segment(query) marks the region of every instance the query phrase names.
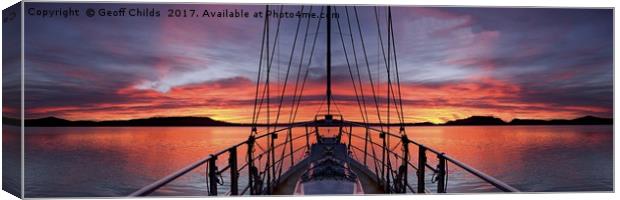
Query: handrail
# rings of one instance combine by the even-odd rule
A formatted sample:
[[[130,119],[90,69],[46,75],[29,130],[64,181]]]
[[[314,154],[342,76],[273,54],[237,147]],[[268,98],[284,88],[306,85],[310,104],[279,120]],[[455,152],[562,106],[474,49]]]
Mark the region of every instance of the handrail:
[[[238,174],[242,170],[249,166],[249,162],[253,162],[260,159],[264,155],[278,148],[290,143],[292,148],[294,142],[304,137],[308,140],[310,134],[318,134],[317,130],[309,131],[307,128],[311,126],[317,126],[316,121],[305,122],[293,124],[254,137],[251,143],[249,139],[233,145],[225,149],[210,155],[189,165],[130,194],[129,197],[145,196],[150,194],[160,188],[193,170],[209,162],[209,168],[214,167],[215,170],[209,173],[220,174],[228,170],[232,173],[237,173],[236,178],[231,177],[231,181],[239,179]],[[381,134],[385,144],[386,138],[393,137],[401,139],[401,143],[395,146],[403,145],[404,152],[401,156],[393,149],[383,147],[383,151],[390,155],[394,155],[397,159],[402,160],[401,165],[406,163],[406,166],[416,170],[418,175],[418,191],[414,191],[412,187],[406,181],[399,186],[401,190],[397,191],[397,187],[396,183],[390,183],[390,177],[383,177],[377,181],[384,182],[383,178],[387,178],[387,182],[381,184],[387,183],[386,190],[397,192],[406,192],[404,190],[408,189],[413,192],[430,192],[424,185],[424,169],[418,169],[422,166],[431,170],[435,173],[439,173],[443,177],[447,177],[446,166],[445,161],[452,163],[462,169],[501,190],[507,192],[520,192],[517,189],[456,159],[436,150],[409,139],[405,135],[401,136],[387,131],[383,131],[368,125],[347,121],[339,121],[339,126],[349,126],[351,130],[340,130],[348,136],[363,140],[373,146],[382,147],[379,143],[368,141],[369,134],[365,138],[351,133],[353,127],[362,127],[368,130],[368,133],[376,132]],[[235,166],[232,171],[229,159],[229,164],[217,171],[217,166],[211,166],[220,155],[233,150],[235,155],[234,159],[236,164],[236,148],[246,144],[250,148],[249,144],[260,139],[269,136],[272,142],[277,133],[299,127],[306,127],[306,132],[302,135],[293,137],[277,144],[272,144],[259,154],[253,154],[252,159],[246,162],[238,168]],[[278,158],[272,155],[273,159],[272,163],[265,163],[265,170],[275,168],[278,163],[282,168],[282,163],[285,158],[305,148],[306,144],[301,147],[295,148],[293,152],[283,155]],[[418,157],[418,165],[413,164],[409,159],[409,153],[406,147],[409,143],[415,145],[420,148],[419,153],[422,158]],[[438,157],[443,165],[438,165],[437,169],[429,165],[426,160],[425,151],[430,152]],[[363,153],[364,157],[369,156],[375,161],[379,161],[381,166],[386,167],[387,164],[375,156],[355,145],[354,146],[349,139],[349,146]],[[387,166],[388,173],[392,176],[399,171],[398,167]],[[446,192],[445,187],[447,179],[438,184],[438,192]],[[249,183],[240,193],[243,194],[253,185]],[[262,181],[271,181],[278,182],[279,177],[276,177],[272,179]],[[384,170],[380,174],[376,174],[378,178],[384,176]],[[234,193],[230,192],[234,195],[238,195],[236,188]],[[210,194],[216,195],[212,188]],[[269,191],[270,186],[268,185],[265,191]],[[317,127],[322,127],[322,123]],[[213,187],[216,191],[218,187]],[[403,191],[402,187],[406,187]]]
[[[436,150],[412,140],[407,139],[408,142],[413,144],[419,147],[422,147],[436,155],[441,155],[448,161],[456,165],[472,174],[488,183],[505,192],[520,192],[519,190],[491,176],[475,169],[472,167],[458,160]],[[384,133],[392,137],[401,138],[401,136],[396,135],[392,133],[371,127],[367,125],[362,124],[348,121],[345,121],[344,124],[354,125],[358,127],[363,127],[367,129],[375,131],[375,132]]]
[[[210,155],[208,157],[192,164],[175,172],[144,187],[134,192],[129,195],[130,197],[145,196],[155,191],[161,187],[181,176],[185,174],[202,165],[208,161],[214,156]]]
[[[447,160],[463,169],[480,178],[493,185],[499,189],[505,192],[520,192],[519,190],[495,178],[482,172],[475,169],[451,157],[447,155],[443,155],[446,159]]]
[[[227,152],[231,149],[247,144],[248,140],[244,141],[236,144],[230,147],[220,151],[214,154],[210,154],[210,155],[183,168],[173,173],[150,184],[145,186],[129,195],[131,197],[144,196],[148,195],[153,192],[167,184],[184,175],[189,172],[206,163],[211,159]],[[303,126],[312,123],[311,121],[309,122],[305,122],[287,126],[283,128],[266,133],[255,137],[255,140],[286,130],[291,129],[298,126]]]
[[[267,151],[264,151],[259,154],[255,155],[255,159],[254,157],[251,161],[255,161],[260,159],[261,157],[267,153],[269,153],[269,151],[265,150]],[[305,136],[305,134],[296,137],[289,141],[288,142],[296,141],[297,140],[301,138],[303,137],[301,136]],[[284,142],[274,146],[274,149],[281,146],[281,145],[286,144],[288,143]],[[241,170],[248,166],[248,163],[246,163],[240,167],[239,170]],[[314,130],[313,132],[309,132],[308,134],[314,133]]]
[[[390,151],[388,152],[394,155],[398,158],[403,159],[403,157],[392,151]],[[407,162],[409,166],[413,167],[412,168],[417,170],[417,167],[412,164],[414,163],[408,162]],[[376,146],[381,147],[380,145],[375,142],[370,141],[368,142]],[[358,150],[363,152],[363,150],[358,147],[354,146],[350,146]],[[352,136],[359,139],[365,139],[361,137],[362,136],[353,135]],[[371,156],[376,160],[375,156],[369,155],[371,154],[366,153],[366,155]]]

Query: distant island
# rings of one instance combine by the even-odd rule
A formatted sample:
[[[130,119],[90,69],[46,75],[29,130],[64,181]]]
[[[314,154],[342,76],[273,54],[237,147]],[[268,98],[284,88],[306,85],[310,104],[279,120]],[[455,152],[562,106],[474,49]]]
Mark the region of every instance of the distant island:
[[[28,127],[115,127],[148,126],[250,126],[253,124],[245,123],[234,123],[215,120],[208,117],[156,117],[140,119],[122,120],[94,121],[88,121],[84,120],[78,121],[74,121],[53,117],[47,117],[36,119],[26,119],[24,124]],[[488,125],[613,125],[613,118],[602,118],[591,116],[586,116],[573,119],[553,119],[549,120],[531,119],[514,119],[509,122],[506,122],[499,118],[491,116],[472,116],[467,118],[450,121],[440,124],[436,124],[428,122],[414,123],[406,123],[405,126],[466,126],[473,125],[477,126]],[[3,124],[10,125],[19,126],[20,122],[18,119],[3,117]],[[398,126],[401,124],[391,124],[388,126]],[[368,125],[378,125],[378,123],[372,123]],[[257,126],[265,126],[262,123]]]
[[[602,118],[591,116],[586,116],[573,119],[553,119],[549,120],[531,119],[520,119],[516,118],[510,121],[511,122],[506,122],[498,118],[490,116],[473,116],[471,117],[447,122],[441,125],[613,125],[613,118]]]

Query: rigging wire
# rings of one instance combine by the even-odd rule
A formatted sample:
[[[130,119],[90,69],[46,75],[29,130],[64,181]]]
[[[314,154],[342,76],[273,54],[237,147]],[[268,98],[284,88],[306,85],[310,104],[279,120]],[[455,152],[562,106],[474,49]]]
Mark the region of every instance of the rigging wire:
[[[252,119],[253,129],[253,134],[257,134],[256,127],[263,103],[266,99],[267,133],[272,125],[277,126],[280,116],[288,83],[292,62],[295,57],[296,45],[302,19],[298,19],[295,35],[284,81],[281,92],[277,86],[275,90],[281,93],[274,125],[270,119],[271,114],[270,93],[271,88],[270,81],[275,51],[279,51],[276,56],[280,57],[280,40],[278,36],[280,31],[280,17],[277,23],[276,34],[274,38],[272,51],[270,53],[270,26],[268,17],[265,17],[261,47],[259,66]],[[387,57],[385,53],[384,43],[382,36],[377,9],[375,6],[375,18],[377,22],[378,37],[384,62],[387,72],[387,120],[389,132],[391,103],[393,103],[402,128],[404,122],[404,117],[402,95],[398,69],[391,12],[391,8],[388,8],[387,45]],[[345,7],[348,25],[351,36],[351,43],[357,78],[355,79],[341,26],[339,18],[337,23],[341,41],[349,73],[354,89],[358,106],[365,124],[370,123],[363,87],[355,45],[355,41],[352,31],[350,18],[347,7]],[[295,85],[289,118],[289,123],[293,123],[298,113],[314,52],[321,20],[318,20],[309,59],[306,65],[303,81],[298,96],[298,88],[304,60],[310,24],[310,19],[308,18],[306,25],[299,65],[295,81]],[[378,120],[382,131],[384,130],[381,112],[377,98],[377,91],[381,86],[375,87],[375,82],[371,71],[357,8],[354,7],[355,17],[360,40],[372,91]],[[269,163],[275,161],[275,148],[264,149],[258,142],[256,146],[264,151],[272,151],[268,155],[262,175],[264,176],[271,169],[275,180],[276,165]],[[390,159],[391,155],[387,156],[387,166],[389,175],[394,181],[394,173]],[[398,99],[392,83],[392,72],[396,75]],[[278,82],[282,82],[281,77],[280,62],[278,62],[276,72]],[[378,62],[375,76],[379,81],[381,76]],[[266,72],[264,86],[260,87],[264,69]],[[343,114],[335,101],[333,101],[338,113]],[[371,145],[373,157],[376,157],[374,145]],[[390,150],[389,137],[387,143],[384,149]],[[268,138],[267,145],[276,143]],[[284,162],[279,162],[280,174]],[[391,71],[393,58],[395,71]],[[325,102],[321,99],[320,111]],[[287,135],[285,141],[292,142],[288,138],[292,135]],[[379,163],[374,158],[375,169]],[[259,92],[263,93],[259,104]],[[286,152],[286,148],[282,149],[282,156]],[[372,136],[367,139],[372,143]],[[332,98],[332,94],[328,96],[323,98]],[[357,89],[358,84],[360,89],[359,94]],[[301,6],[302,13],[305,8]],[[279,6],[282,12],[283,6]],[[401,143],[399,141],[395,148]],[[270,9],[266,5],[266,10]],[[266,66],[262,65],[264,61]]]
[[[254,103],[254,108],[253,110],[252,121],[253,126],[252,129],[255,134],[256,127],[257,111],[258,97],[260,85],[262,66],[263,60],[263,56],[265,45],[265,40],[268,21],[268,18],[265,18],[263,27],[263,31],[261,43],[261,50],[259,58],[258,77],[257,75],[256,87]],[[266,11],[269,9],[267,4],[265,10]]]
[[[378,45],[379,43],[380,48],[378,46],[378,52],[380,50],[381,53],[383,57],[384,64],[386,68],[387,72],[387,81],[388,85],[387,96],[387,124],[391,123],[390,122],[390,89],[389,91],[390,83],[390,74],[389,61],[386,60],[385,49],[383,42],[380,25],[377,11],[377,7],[375,5],[374,10],[374,14],[377,27],[377,35],[378,33],[377,41]],[[378,63],[377,62],[377,67],[379,67],[379,59],[377,59]],[[381,56],[378,53],[377,57]],[[379,73],[379,70],[377,70],[377,73]]]
[[[352,32],[351,21],[350,16],[348,11],[348,7],[345,7],[345,12],[347,17],[347,21],[349,32],[350,34],[351,32],[351,43],[353,52],[353,56],[355,61],[356,72],[357,76],[358,84],[360,88],[360,92],[362,103],[362,107],[364,110],[364,114],[363,116],[366,120],[366,122],[369,122],[368,112],[365,98],[364,89],[359,68],[359,64],[357,56],[357,51],[355,47],[355,41]]]
[[[385,48],[383,42],[381,31],[381,28],[377,11],[377,7],[375,5],[374,10],[374,14],[377,27],[378,40],[386,69],[387,81],[387,123],[388,131],[390,126],[391,111],[390,107],[391,101],[390,97],[392,85],[391,84],[389,51],[387,56],[388,58],[386,61]],[[388,178],[388,182],[390,177],[393,178],[391,159],[391,156],[389,155],[390,137],[386,135],[383,138],[385,146],[382,147],[383,159],[387,159],[387,169],[382,168],[382,175],[384,175]],[[389,175],[384,173],[386,169]],[[389,33],[388,34],[388,41],[390,40]],[[390,47],[389,42],[388,44],[388,50]],[[377,66],[379,67],[379,63]],[[387,153],[387,158],[386,156]]]
[[[367,69],[369,75],[369,79],[371,86],[374,101],[381,130],[383,131],[383,125],[379,108],[377,97],[376,95],[374,83],[371,72],[367,53],[362,33],[361,32],[361,25],[359,20],[359,16],[356,7],[353,7],[355,14],[358,29],[362,47],[362,49],[366,63]]]
[[[302,94],[300,91],[299,96],[300,97],[297,97],[300,79],[300,77],[303,67],[302,67],[305,54],[307,40],[310,27],[310,20],[312,18],[307,18],[306,26],[305,31],[300,59],[297,72],[295,84],[293,97],[290,110],[289,117],[289,123],[293,123],[294,122],[293,115],[295,110],[296,100],[297,98],[301,98]],[[312,13],[313,7],[314,6],[310,6],[309,13]]]
[[[293,41],[291,53],[291,55],[289,59],[286,73],[279,103],[276,116],[275,123],[276,125],[280,119],[280,115],[283,102],[288,82],[290,71],[292,64],[293,58],[295,54],[296,47],[298,35],[301,23],[302,18],[300,16],[297,22],[295,34]],[[303,13],[304,7],[303,5],[301,8],[301,12]]]
[[[273,60],[273,51],[270,58],[269,52],[270,42],[269,43],[270,38],[269,33],[270,33],[269,29],[270,25],[269,24],[268,17],[266,17],[266,35],[267,33],[266,40],[266,58],[267,68],[266,79],[262,97],[261,97],[259,105],[256,116],[259,117],[265,100],[266,98],[267,104],[267,111],[266,124],[270,125],[270,118],[271,114],[270,109],[270,88],[271,88],[269,83],[270,79],[271,68]],[[279,35],[281,22],[281,18],[278,18],[276,29],[276,34],[274,38],[277,42]],[[280,6],[280,13],[282,10],[284,6]],[[267,130],[270,131],[270,126],[267,126]],[[274,49],[276,44],[274,40]]]
[[[349,59],[347,54],[347,50],[342,32],[342,31],[339,18],[338,17],[336,21],[337,23],[338,29],[340,33],[340,36],[345,58],[352,83],[355,93],[356,99],[360,112],[362,116],[362,120],[365,124],[367,122],[366,118],[364,115],[364,111],[363,111],[358,92],[356,84],[354,77]],[[335,12],[337,12],[337,7],[334,7]]]
[[[295,110],[295,114],[293,115],[293,119],[295,119],[298,113],[299,107],[301,103],[301,94],[304,91],[308,76],[309,70],[310,67],[312,63],[312,59],[314,55],[317,40],[318,36],[318,32],[321,24],[321,21],[319,17],[317,24],[315,32],[312,46],[308,62],[306,65],[306,69],[305,74],[300,93],[300,97],[297,102],[297,104]],[[322,14],[324,7],[323,8],[322,6],[320,11]]]
[[[401,123],[401,130],[402,134],[405,134],[404,123],[404,111],[402,98],[401,87],[398,64],[397,60],[396,47],[394,35],[393,24],[391,9],[391,7],[388,7],[388,25],[390,32],[392,36],[392,48],[394,60],[395,72],[397,80],[397,85],[399,100],[400,107],[401,111],[400,110],[402,120]]]
[[[295,36],[294,36],[292,48],[290,57],[289,59],[286,73],[279,103],[275,121],[276,122],[273,123],[277,125],[280,117],[281,109],[282,107],[289,76],[293,58],[295,54],[296,47],[298,35],[301,23],[302,18],[300,16],[297,22]],[[289,134],[286,135],[285,142],[287,142],[291,136],[291,133],[289,128]],[[279,171],[281,172],[282,168],[282,166],[284,162],[280,162],[280,167]],[[287,148],[282,148],[282,154],[283,156]],[[301,11],[303,14],[304,8],[304,6],[301,6]]]
[[[391,18],[389,15],[387,18],[388,22],[387,33],[388,38],[387,45],[388,52],[386,57],[385,49],[380,27],[380,23],[378,15],[377,7],[375,5],[374,10],[375,19],[377,27],[378,39],[380,44],[384,62],[387,72],[388,89],[387,100],[388,124],[390,124],[390,116],[391,118],[390,111],[391,111],[390,106],[393,101],[400,124],[404,123],[404,116],[400,110],[399,112],[399,105],[397,104],[392,81],[391,76],[392,71],[391,70],[391,52],[392,47],[391,46],[393,39],[393,35],[390,29]],[[398,73],[395,74],[398,75]],[[399,90],[400,92],[400,87]]]
[[[261,62],[259,62],[259,74],[257,77],[257,82],[252,120],[253,127],[256,127],[260,113],[266,101],[267,113],[267,124],[271,124],[271,96],[270,94],[272,89],[270,77],[273,70],[274,55],[277,47],[276,45],[280,43],[279,36],[281,20],[279,18],[274,38],[273,45],[269,40],[273,38],[269,36],[269,21],[266,17],[263,31],[263,35],[261,45]],[[378,29],[379,41],[384,62],[386,62],[386,67],[388,79],[388,114],[387,119],[389,124],[391,117],[390,111],[392,110],[390,104],[393,103],[401,125],[404,124],[404,113],[402,96],[402,92],[396,59],[394,36],[391,14],[391,9],[388,7],[388,24],[387,57],[385,54],[385,48],[382,34],[379,25],[379,14],[375,6],[375,19],[378,24]],[[366,123],[370,123],[361,76],[359,69],[359,63],[355,46],[355,37],[351,36],[351,43],[353,55],[353,59],[349,58],[349,52],[347,49],[347,45],[342,34],[342,26],[339,18],[337,22],[350,76],[356,94],[356,101],[360,110],[362,121]],[[308,64],[305,71],[303,68],[310,19],[307,20],[299,66],[295,80],[295,85],[289,117],[289,123],[294,122],[298,114],[305,86],[308,78],[309,66],[313,58],[308,59]],[[357,9],[353,7],[358,31],[369,79],[378,120],[382,130],[384,129],[382,115],[379,108],[377,94],[376,80],[373,79],[373,75],[370,68],[366,46],[361,30],[360,18]],[[280,114],[284,103],[284,96],[290,77],[290,70],[297,40],[295,39],[293,45],[293,54],[290,56],[283,87],[281,93],[275,120],[276,120],[276,125],[280,118]],[[353,35],[351,17],[348,12],[348,8],[345,7],[349,30]],[[321,22],[319,18],[312,48],[312,53],[314,51],[318,30]],[[260,83],[263,77],[263,71],[267,70],[265,83],[262,88]],[[395,91],[392,79],[392,73],[396,75],[397,92]],[[357,81],[353,73],[351,60],[355,60],[355,68],[357,76]],[[295,38],[298,37],[301,22],[301,18],[297,25]],[[302,70],[304,72],[302,85],[301,89],[298,88]],[[395,71],[391,70],[392,66],[392,59],[394,59],[394,65]],[[262,65],[266,59],[266,68]],[[262,93],[262,97],[258,99],[259,93]],[[281,11],[284,6],[280,6]]]

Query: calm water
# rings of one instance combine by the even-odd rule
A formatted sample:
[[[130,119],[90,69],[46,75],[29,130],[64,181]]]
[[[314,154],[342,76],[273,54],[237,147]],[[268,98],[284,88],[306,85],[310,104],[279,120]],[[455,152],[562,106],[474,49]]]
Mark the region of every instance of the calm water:
[[[25,197],[94,196],[125,196],[136,190],[209,154],[246,139],[250,128],[178,127],[104,128],[27,128],[25,164]],[[409,137],[448,154],[523,191],[547,192],[552,191],[613,191],[613,126],[491,126],[473,127],[414,127],[407,130]],[[160,190],[159,195],[205,195],[204,167]],[[465,174],[454,166],[450,166],[449,192],[480,191],[488,191],[490,187]],[[435,160],[429,156],[429,162]]]

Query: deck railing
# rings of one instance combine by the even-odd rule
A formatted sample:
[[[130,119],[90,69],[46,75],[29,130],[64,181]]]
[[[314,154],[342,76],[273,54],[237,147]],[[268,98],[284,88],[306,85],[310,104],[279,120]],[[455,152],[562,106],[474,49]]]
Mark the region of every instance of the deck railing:
[[[221,151],[214,153],[183,168],[134,192],[129,196],[147,196],[185,175],[201,167],[205,167],[206,187],[206,194],[211,196],[220,195],[248,195],[271,194],[275,190],[274,186],[284,179],[283,174],[306,156],[302,155],[308,152],[311,144],[319,135],[319,125],[316,121],[296,124],[272,130],[262,134],[253,134],[246,140]],[[441,152],[409,139],[405,134],[395,134],[381,128],[369,126],[353,122],[338,121],[329,126],[338,128],[338,136],[341,141],[346,144],[353,158],[374,173],[376,180],[383,188],[386,193],[428,193],[432,191],[427,188],[427,169],[434,173],[429,181],[436,184],[436,193],[447,193],[448,173],[448,165],[451,164],[458,167],[500,190],[506,192],[518,192],[518,190]],[[223,185],[225,180],[221,177],[227,173],[228,191],[220,191],[219,185]],[[428,163],[429,155],[437,158],[437,164],[434,168]],[[417,148],[417,162],[411,162],[411,151]],[[363,128],[364,136],[356,135],[353,128]],[[240,156],[239,152],[245,150],[245,158],[242,164],[239,163]],[[415,187],[409,182],[409,178],[415,178],[416,182]],[[293,134],[293,129],[302,129],[300,134]],[[375,147],[381,149],[380,156],[374,151]],[[410,176],[409,170],[415,171],[415,176]],[[377,137],[381,140],[381,144],[374,141]],[[283,134],[287,134],[283,138],[277,139]],[[243,186],[239,183],[247,179]],[[227,157],[226,162],[220,162]],[[397,145],[391,145],[395,141]]]
[[[427,169],[434,173],[430,181],[436,183],[436,192],[441,193],[447,193],[448,165],[452,164],[462,169],[468,173],[504,192],[519,192],[519,190],[458,160],[444,153],[409,139],[406,134],[395,134],[389,131],[389,127],[377,128],[353,122],[344,122],[345,126],[349,126],[349,131],[345,130],[344,133],[349,136],[349,144],[352,144],[351,139],[354,138],[364,141],[363,149],[354,145],[349,145],[351,149],[362,153],[363,157],[361,161],[364,165],[368,166],[368,158],[371,158],[375,163],[375,168],[373,172],[377,175],[377,181],[383,185],[386,193],[426,193],[431,191],[427,187],[426,181]],[[415,170],[417,183],[415,189],[408,181],[408,177],[409,168]],[[366,133],[364,137],[358,135],[352,134],[353,127],[361,127],[365,129]],[[428,163],[429,154],[437,158],[437,165],[434,167]],[[417,163],[411,162],[411,150],[417,149]],[[377,147],[381,149],[381,157],[379,158],[374,150],[369,150],[369,145]],[[382,144],[373,141],[373,134],[379,135]],[[390,146],[390,139],[398,143],[395,145]],[[400,146],[401,151],[395,151]],[[401,127],[399,131],[405,131]],[[392,156],[395,160],[390,159]]]

